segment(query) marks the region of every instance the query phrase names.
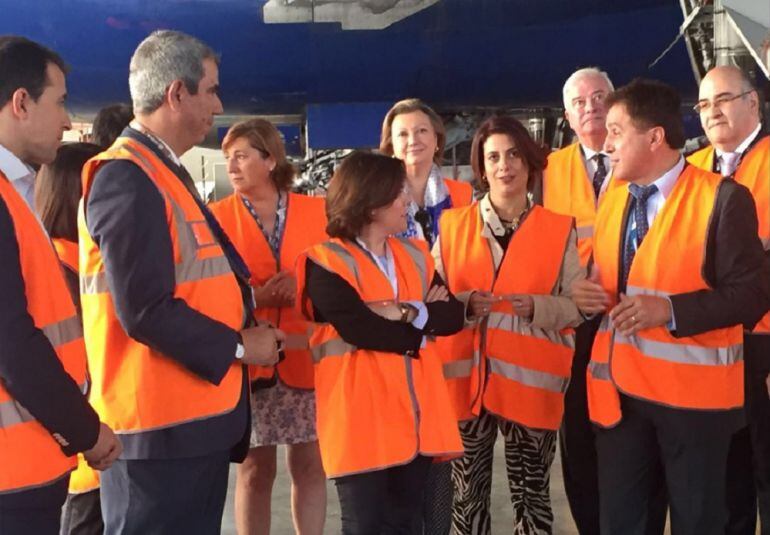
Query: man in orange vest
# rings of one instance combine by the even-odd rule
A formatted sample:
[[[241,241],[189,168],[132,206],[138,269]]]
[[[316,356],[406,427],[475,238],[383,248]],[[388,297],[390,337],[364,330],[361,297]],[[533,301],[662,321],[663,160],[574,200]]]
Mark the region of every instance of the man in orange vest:
[[[725,470],[731,436],[743,423],[742,327],[752,327],[767,310],[768,280],[761,243],[756,236],[757,220],[753,201],[746,187],[686,164],[679,151],[685,142],[678,95],[673,88],[659,82],[637,80],[608,96],[607,135],[605,145],[617,176],[629,184],[608,191],[598,212],[594,237],[592,276],[573,285],[573,297],[584,314],[602,314],[602,321],[594,343],[587,376],[589,415],[597,427],[601,531],[605,535],[646,533],[651,526],[648,506],[663,475],[670,503],[672,534],[723,535],[726,524]]]
[[[585,267],[590,257],[594,220],[599,199],[610,180],[611,162],[602,150],[607,132],[605,124],[606,110],[604,99],[614,88],[607,74],[597,68],[590,67],[577,70],[566,81],[563,88],[565,117],[577,138],[576,142],[550,154],[543,178],[543,206],[553,211],[575,218],[581,264]],[[575,352],[572,363],[571,378],[565,397],[565,410],[559,440],[564,485],[571,511],[580,535],[599,535],[599,506],[596,453],[593,430],[589,420],[586,399],[585,374],[595,333],[598,327],[598,319],[589,319],[576,329]]]
[[[249,415],[246,364],[275,365],[283,333],[268,326],[250,327],[254,302],[248,286],[248,269],[205,205],[178,157],[203,140],[222,108],[218,95],[218,57],[208,46],[193,37],[175,31],[157,31],[140,43],[130,62],[129,84],[136,118],[109,149],[87,163],[83,172],[84,205],[79,217],[81,296],[84,330],[92,378],[91,401],[101,417],[111,424],[124,443],[124,454],[101,479],[102,509],[107,533],[219,533],[227,486],[229,459],[242,460],[248,445]]]
[[[688,159],[693,165],[734,179],[752,192],[757,209],[760,237],[766,252],[770,247],[770,136],[761,129],[759,96],[747,75],[735,66],[721,66],[710,70],[701,82],[696,110],[699,114],[704,131],[712,145],[691,155]],[[744,340],[745,408],[748,425],[739,431],[733,439],[728,465],[728,501],[729,515],[728,534],[755,533],[758,501],[763,529],[770,532],[770,314],[766,314],[752,332],[746,332]]]
[[[4,534],[58,534],[61,507],[66,496],[70,473],[76,466],[75,453],[83,452],[87,461],[96,469],[106,469],[121,452],[120,443],[108,426],[102,423],[81,392],[85,381],[85,352],[75,310],[50,240],[24,199],[12,186],[12,181],[27,177],[31,183],[35,177],[30,165],[49,163],[54,159],[64,131],[71,127],[64,103],[66,97],[65,64],[58,54],[22,37],[0,36],[0,259],[0,293],[2,300],[0,307],[0,531]]]

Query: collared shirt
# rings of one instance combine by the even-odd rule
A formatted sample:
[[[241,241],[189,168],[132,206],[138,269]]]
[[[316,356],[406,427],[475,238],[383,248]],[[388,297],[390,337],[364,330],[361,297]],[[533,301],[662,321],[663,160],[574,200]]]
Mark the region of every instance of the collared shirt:
[[[757,136],[758,136],[761,129],[761,124],[758,124],[754,131],[745,139],[741,142],[733,152],[741,156],[748,148]],[[715,160],[719,160],[725,152],[715,147]]]
[[[607,154],[602,151],[595,151],[582,144],[581,143],[582,154],[585,167],[588,175],[589,181],[591,181],[597,169],[598,164],[594,158],[597,154],[601,154],[607,171],[607,174],[602,184],[601,191],[605,191],[612,174],[612,164]]]
[[[158,145],[161,150],[164,154],[166,156],[178,166],[182,166],[181,160],[166,142],[161,138],[152,132],[138,121],[134,120],[130,124],[129,126],[143,134]]]
[[[34,212],[34,181],[36,173],[33,169],[21,160],[13,153],[0,144],[0,170],[8,179],[17,191],[24,199]]]

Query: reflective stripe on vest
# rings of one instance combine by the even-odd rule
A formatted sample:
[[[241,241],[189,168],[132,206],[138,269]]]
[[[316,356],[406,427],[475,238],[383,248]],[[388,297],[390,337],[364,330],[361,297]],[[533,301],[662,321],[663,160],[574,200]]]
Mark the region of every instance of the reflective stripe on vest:
[[[88,231],[84,210],[87,205],[93,179],[102,164],[115,160],[129,161],[139,167],[156,187],[163,200],[168,226],[156,231],[169,233],[175,272],[174,298],[182,300],[192,309],[235,330],[242,328],[244,314],[241,292],[223,250],[216,241],[196,201],[177,175],[149,148],[130,138],[119,138],[111,148],[87,162],[83,171],[84,198],[78,216],[79,239],[81,251],[80,274],[83,321],[92,381],[90,400],[102,419],[118,434],[133,435],[131,440],[141,443],[143,433],[216,417],[230,412],[237,404],[242,391],[243,367],[234,360],[220,383],[215,385],[190,372],[173,359],[128,336],[117,317],[112,297],[109,291],[101,253]]]
[[[442,376],[441,363],[431,342],[420,349],[419,359],[393,353],[360,349],[344,341],[334,327],[327,323],[315,323],[309,344],[315,365],[317,428],[322,461],[327,477],[331,478],[383,469],[408,463],[418,454],[429,456],[458,455],[463,449]],[[313,320],[313,306],[307,300],[305,269],[308,259],[345,280],[365,302],[423,301],[433,278],[433,263],[425,244],[391,236],[387,242],[393,256],[398,284],[398,295],[394,295],[391,283],[365,251],[355,244],[335,239],[309,248],[297,261],[298,302],[307,318]],[[360,440],[364,432],[367,440]]]
[[[741,406],[743,402],[742,361],[742,338],[740,325],[717,329],[693,336],[676,338],[663,326],[642,330],[629,337],[613,330],[606,315],[595,339],[587,375],[590,417],[595,423],[607,427],[615,426],[621,418],[618,390],[632,396],[667,406],[687,409],[724,410]],[[640,247],[632,263],[626,292],[629,296],[646,295],[663,297],[709,288],[701,273],[711,212],[702,207],[713,207],[721,178],[688,165],[680,176]],[[600,284],[614,300],[618,294],[619,251],[628,197],[628,189],[618,189],[606,195],[597,217],[597,233],[594,244],[594,259],[599,269]]]
[[[0,172],[0,201],[6,205],[14,227],[15,238],[19,251],[19,260],[27,304],[27,313],[49,342],[64,370],[80,388],[84,388],[86,377],[85,350],[79,321],[56,252],[38,220],[7,179]],[[64,476],[75,467],[75,458],[64,455],[58,442],[5,387],[0,380],[0,494],[9,494],[48,485]],[[52,394],[51,403],[56,403],[56,396]],[[0,339],[0,344],[8,343]]]
[[[765,136],[752,145],[742,158],[739,165],[734,174],[734,179],[739,183],[747,187],[751,192],[756,205],[758,221],[758,234],[765,251],[770,250],[770,179],[770,136]],[[712,171],[715,151],[712,145],[694,153],[688,158],[689,162],[706,171]],[[751,334],[770,335],[770,311],[757,324]]]

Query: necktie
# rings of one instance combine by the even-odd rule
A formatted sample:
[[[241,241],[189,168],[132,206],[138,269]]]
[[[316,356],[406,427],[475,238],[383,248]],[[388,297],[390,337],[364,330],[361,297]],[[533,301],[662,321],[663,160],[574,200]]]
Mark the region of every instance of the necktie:
[[[720,158],[720,171],[722,176],[725,177],[732,176],[735,170],[736,164],[738,160],[740,155],[734,152],[727,153],[723,153]]]
[[[604,155],[598,152],[592,159],[596,162],[597,166],[594,174],[592,179],[592,183],[596,199],[598,199],[600,194],[601,188],[607,175],[607,170],[604,163]]]
[[[647,201],[658,189],[656,185],[642,186],[634,184],[629,184],[629,190],[634,199],[633,203],[631,208],[635,223],[635,230],[628,234],[624,250],[623,261],[623,285],[620,291],[625,291],[630,270],[631,265],[637,250],[641,245],[644,238],[649,229],[647,217]]]

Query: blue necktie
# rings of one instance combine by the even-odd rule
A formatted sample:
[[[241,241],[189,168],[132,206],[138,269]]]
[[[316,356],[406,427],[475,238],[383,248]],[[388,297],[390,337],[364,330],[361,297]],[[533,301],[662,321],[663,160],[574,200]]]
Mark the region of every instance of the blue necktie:
[[[595,198],[598,200],[601,190],[601,188],[607,175],[607,170],[604,163],[604,155],[598,152],[593,158],[597,165],[596,170],[593,176],[592,181],[593,189],[595,194]]]
[[[642,186],[634,184],[629,184],[629,191],[633,197],[631,209],[631,214],[634,218],[635,224],[635,232],[628,233],[625,245],[623,259],[623,283],[621,291],[625,291],[632,262],[636,253],[648,231],[649,227],[647,217],[647,201],[658,189],[656,185]]]

